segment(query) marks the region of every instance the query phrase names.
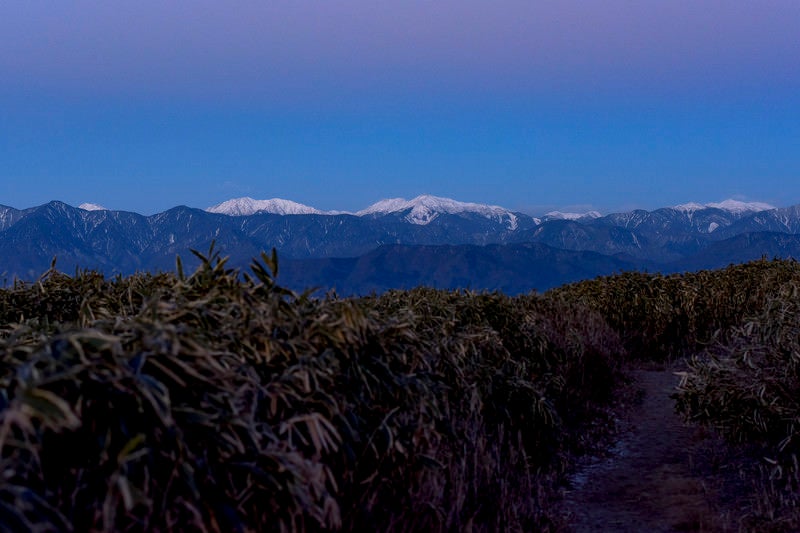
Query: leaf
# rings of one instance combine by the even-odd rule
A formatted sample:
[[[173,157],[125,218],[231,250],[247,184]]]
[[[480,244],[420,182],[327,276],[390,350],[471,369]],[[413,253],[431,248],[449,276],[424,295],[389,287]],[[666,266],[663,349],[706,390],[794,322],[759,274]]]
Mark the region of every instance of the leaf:
[[[76,415],[68,403],[63,399],[52,392],[42,389],[34,388],[32,389],[24,389],[20,395],[19,400],[22,405],[22,412],[30,416],[41,419],[45,424],[57,431],[64,429],[74,430],[81,426],[81,421]]]
[[[180,255],[176,255],[176,270],[179,280],[184,281],[186,280],[182,262]]]
[[[139,433],[125,444],[117,455],[117,461],[119,465],[137,459],[147,452],[146,448],[134,453],[135,450],[145,443],[147,437],[143,434]]]

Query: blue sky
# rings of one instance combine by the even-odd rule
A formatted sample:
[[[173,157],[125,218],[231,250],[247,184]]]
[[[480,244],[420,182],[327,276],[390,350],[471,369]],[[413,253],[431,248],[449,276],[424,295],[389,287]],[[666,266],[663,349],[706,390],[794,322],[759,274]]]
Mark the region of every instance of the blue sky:
[[[148,214],[182,204],[202,208],[236,196],[287,198],[323,209],[357,210],[382,198],[428,193],[468,201],[492,203],[537,214],[554,208],[610,211],[736,198],[785,205],[800,203],[800,1],[621,1],[418,1],[168,2],[112,3],[80,0],[66,3],[6,2],[0,8],[0,204],[23,208],[58,199],[75,205],[87,201]]]

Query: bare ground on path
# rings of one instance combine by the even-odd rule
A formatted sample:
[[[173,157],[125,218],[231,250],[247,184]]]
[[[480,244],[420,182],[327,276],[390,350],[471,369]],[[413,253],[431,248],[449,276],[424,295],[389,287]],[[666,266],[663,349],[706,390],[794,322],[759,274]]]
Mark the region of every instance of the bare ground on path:
[[[570,490],[566,492],[564,502],[570,528],[576,532],[645,532],[712,531],[737,530],[730,525],[729,513],[720,508],[720,484],[702,463],[706,459],[711,437],[704,431],[687,426],[674,410],[674,401],[670,397],[680,379],[672,370],[649,371],[640,370],[633,374],[643,394],[642,402],[627,413],[623,422],[624,428],[608,458],[597,460],[581,469],[572,477]]]

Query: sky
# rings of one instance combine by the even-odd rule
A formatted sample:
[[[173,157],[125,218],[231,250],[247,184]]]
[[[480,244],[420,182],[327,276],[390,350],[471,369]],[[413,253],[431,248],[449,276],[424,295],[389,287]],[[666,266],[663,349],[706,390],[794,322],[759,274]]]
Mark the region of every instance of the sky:
[[[23,209],[58,199],[74,205],[90,201],[110,208],[152,214],[179,205],[204,208],[234,197],[285,198],[323,209],[358,210],[384,198],[431,194],[539,214],[553,209],[615,211],[736,198],[786,206],[800,203],[800,3],[796,0],[591,0],[461,1],[445,0],[236,1],[38,2],[12,0],[0,4],[0,204]]]

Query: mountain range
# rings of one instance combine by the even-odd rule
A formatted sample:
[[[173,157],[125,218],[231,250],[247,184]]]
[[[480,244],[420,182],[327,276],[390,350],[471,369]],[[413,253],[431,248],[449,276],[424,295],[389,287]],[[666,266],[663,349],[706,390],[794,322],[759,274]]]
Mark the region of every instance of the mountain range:
[[[89,202],[76,208],[59,201],[23,210],[0,205],[0,283],[15,279],[34,280],[57,258],[57,268],[68,273],[78,268],[96,269],[110,275],[173,269],[178,254],[190,269],[196,262],[189,249],[207,250],[212,240],[234,266],[244,267],[263,250],[277,249],[281,262],[280,282],[299,290],[307,287],[334,288],[341,294],[362,293],[423,284],[449,288],[497,289],[512,293],[546,289],[567,282],[627,270],[673,272],[717,267],[767,256],[800,257],[800,205],[782,208],[732,200],[704,205],[692,203],[648,211],[638,210],[613,214],[548,212],[540,218],[494,206],[423,195],[413,199],[386,199],[357,212],[323,211],[288,200],[233,199],[203,210],[181,206],[150,216],[111,210]]]

